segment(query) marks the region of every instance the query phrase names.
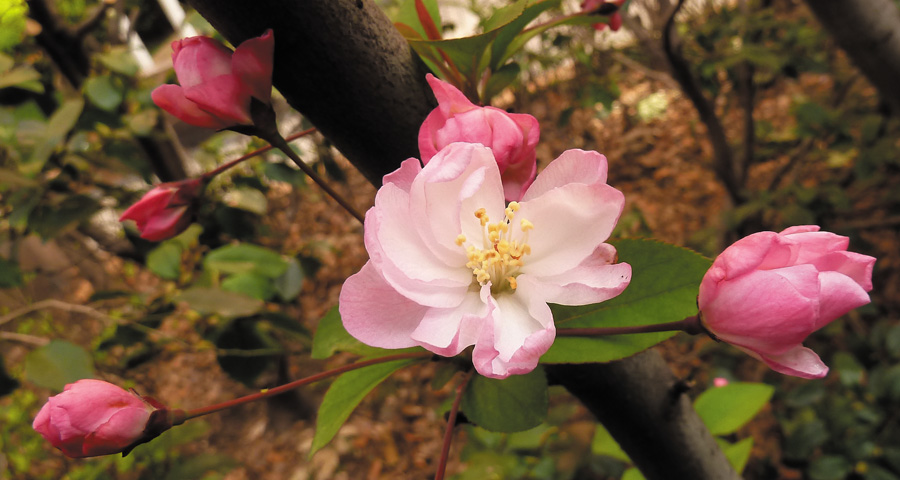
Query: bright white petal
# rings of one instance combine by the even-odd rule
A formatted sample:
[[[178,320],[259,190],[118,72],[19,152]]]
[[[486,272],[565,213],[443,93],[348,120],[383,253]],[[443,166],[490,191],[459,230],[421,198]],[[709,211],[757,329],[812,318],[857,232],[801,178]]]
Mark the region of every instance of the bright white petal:
[[[535,278],[536,282],[540,283],[542,294],[548,303],[554,303],[564,305],[584,305],[602,302],[610,299],[620,294],[629,285],[632,275],[632,270],[630,265],[626,263],[613,264],[615,256],[615,248],[608,244],[601,244],[592,255],[575,268],[566,272],[553,276]]]
[[[490,320],[488,305],[483,302],[478,291],[468,293],[463,301],[458,307],[442,309],[431,309],[426,313],[418,327],[411,335],[412,339],[430,351],[445,356],[455,356],[469,346],[474,344],[479,336],[481,331]]]

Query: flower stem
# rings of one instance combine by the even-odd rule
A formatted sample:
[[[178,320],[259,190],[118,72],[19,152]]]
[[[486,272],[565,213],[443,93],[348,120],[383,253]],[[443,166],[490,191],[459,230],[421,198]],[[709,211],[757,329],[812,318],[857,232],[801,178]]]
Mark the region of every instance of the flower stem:
[[[207,182],[215,176],[232,167],[244,161],[262,154],[274,148],[271,144],[267,146],[253,151],[236,159],[226,163],[202,175],[202,181]],[[286,138],[284,142],[290,142],[313,132],[317,130],[315,128],[311,128],[291,135]]]
[[[280,394],[305,385],[350,371],[376,364],[405,359],[418,358],[429,358],[433,355],[428,352],[410,352],[377,358],[351,364],[329,370],[276,387],[253,394],[198,409],[190,410],[185,412],[184,420],[191,419],[276,395]]]
[[[699,319],[699,316],[695,315],[679,321],[650,325],[645,325],[621,327],[574,328],[562,328],[557,330],[557,336],[580,337],[590,337],[645,333],[669,331],[683,331],[689,334],[694,335],[706,332]]]
[[[464,374],[462,381],[456,386],[456,395],[449,414],[448,421],[443,440],[442,451],[434,480],[443,480],[445,473],[452,439],[452,435],[456,424],[456,419],[464,392],[473,375],[473,371],[470,370]]]
[[[365,217],[359,212],[345,199],[339,194],[293,151],[283,137],[275,131],[274,133],[263,135],[266,132],[260,132],[258,135],[283,152],[306,174],[330,196],[361,223],[364,223]]]

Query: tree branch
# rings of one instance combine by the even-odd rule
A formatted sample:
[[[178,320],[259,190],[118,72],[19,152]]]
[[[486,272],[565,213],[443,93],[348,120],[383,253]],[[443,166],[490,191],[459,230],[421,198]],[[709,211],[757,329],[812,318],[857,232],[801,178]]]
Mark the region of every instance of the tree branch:
[[[435,104],[417,60],[402,37],[378,8],[369,0],[292,1],[286,0],[189,0],[205,18],[234,44],[261,33],[267,28],[275,29],[275,84],[293,106],[306,116],[376,185],[381,185],[381,176],[397,168],[402,160],[417,154],[416,140],[420,123]],[[618,423],[630,427],[609,429],[626,451],[641,467],[649,480],[680,478],[703,479],[732,479],[737,477],[684,396],[676,397],[673,408],[660,403],[660,395],[670,399],[669,390],[662,388],[663,380],[673,384],[671,372],[655,352],[650,352],[606,365],[556,365],[551,367],[555,381],[565,386],[601,419],[616,415]],[[634,399],[645,399],[641,404],[655,402],[653,408],[643,411],[632,408],[605,411],[609,406],[636,403]],[[664,430],[659,430],[653,422],[665,420]],[[653,446],[644,443],[646,438],[656,436]],[[586,389],[592,383],[605,386],[601,389]],[[701,474],[673,475],[688,470]]]
[[[836,0],[806,0],[806,4],[837,42],[880,93],[884,101],[889,105],[894,115],[900,114],[900,91],[897,87],[900,83],[900,9],[893,0],[874,0],[858,1]]]
[[[707,135],[713,149],[713,169],[725,187],[730,199],[734,205],[742,204],[745,200],[743,188],[736,175],[734,157],[733,153],[720,120],[716,114],[713,104],[704,95],[688,64],[680,52],[680,41],[674,28],[676,16],[684,4],[684,0],[680,0],[666,23],[663,33],[663,50],[670,65],[674,77],[697,110],[701,120],[706,125]]]

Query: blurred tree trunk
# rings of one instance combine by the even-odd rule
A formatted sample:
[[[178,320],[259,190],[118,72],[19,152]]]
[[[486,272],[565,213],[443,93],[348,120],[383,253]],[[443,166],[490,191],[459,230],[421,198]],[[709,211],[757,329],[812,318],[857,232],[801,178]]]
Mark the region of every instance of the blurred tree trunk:
[[[384,14],[371,0],[256,0],[188,0],[212,25],[235,45],[274,27],[276,41],[274,84],[299,112],[308,117],[376,187],[383,175],[397,168],[403,159],[418,156],[417,139],[419,125],[435,104],[418,59]],[[566,387],[599,418],[612,422],[609,429],[649,480],[690,479],[730,480],[739,478],[694,411],[681,386],[655,350],[610,364],[556,365],[547,368],[553,381]]]
[[[805,0],[808,6],[841,47],[876,88],[895,116],[900,114],[900,48],[900,10],[894,0]]]

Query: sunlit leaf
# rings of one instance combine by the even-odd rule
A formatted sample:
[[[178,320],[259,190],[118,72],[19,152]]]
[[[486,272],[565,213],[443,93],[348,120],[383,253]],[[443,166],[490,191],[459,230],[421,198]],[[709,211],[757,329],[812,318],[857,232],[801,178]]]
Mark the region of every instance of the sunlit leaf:
[[[774,392],[774,387],[765,384],[757,383],[734,382],[727,385],[706,390],[695,400],[694,406],[698,414],[713,435],[724,435],[733,433],[753,418],[762,407],[766,405]]]
[[[84,348],[69,342],[61,340],[52,340],[49,344],[34,350],[27,355],[25,361],[25,376],[28,381],[42,387],[58,391],[62,390],[65,385],[86,378],[91,378],[94,374],[93,360],[90,355]]]
[[[543,368],[539,367],[532,372],[522,375],[513,375],[501,380],[474,375],[465,391],[462,402],[462,410],[470,421],[487,430],[497,432],[515,432],[527,430],[538,425],[546,418],[549,405],[546,375]]]
[[[556,329],[580,327],[618,327],[664,323],[681,320],[697,313],[696,299],[701,279],[711,264],[709,260],[694,252],[680,247],[650,240],[629,240],[612,242],[617,249],[620,261],[632,265],[633,277],[630,284],[622,294],[608,301],[592,305],[574,307],[552,306]],[[673,336],[675,332],[652,333],[583,338],[558,336],[551,348],[540,360],[545,363],[607,362],[635,354]]]

